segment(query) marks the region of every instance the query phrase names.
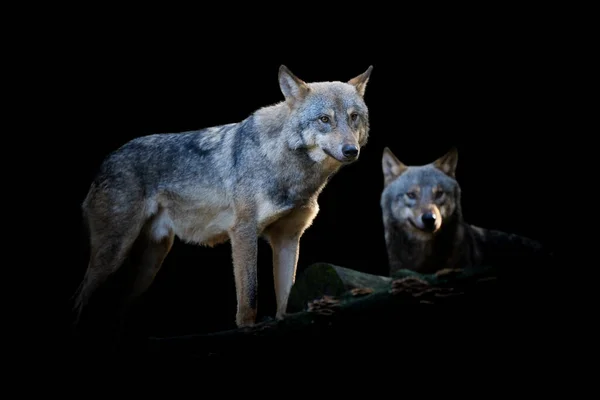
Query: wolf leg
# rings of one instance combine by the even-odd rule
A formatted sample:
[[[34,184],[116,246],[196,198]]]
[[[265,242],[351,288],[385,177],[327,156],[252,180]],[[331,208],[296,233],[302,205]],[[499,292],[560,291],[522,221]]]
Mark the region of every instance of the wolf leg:
[[[109,227],[104,221],[102,224],[95,224],[96,221],[90,221],[90,233],[91,237],[90,260],[82,282],[78,288],[75,295],[75,325],[79,322],[83,310],[88,303],[93,294],[108,278],[112,274],[121,266],[127,255],[137,238],[141,229],[142,224],[137,222],[135,218],[128,219],[120,219],[119,223]],[[99,230],[97,225],[102,225]]]
[[[273,252],[273,269],[276,300],[277,305],[276,314],[276,318],[281,319],[285,314],[288,299],[291,288],[295,280],[296,271],[299,254],[299,236],[293,237],[282,237],[272,240],[271,245]]]
[[[117,271],[125,259],[136,238],[133,230],[130,236],[115,237],[115,236],[105,237],[103,242],[97,249],[93,249],[87,269],[82,282],[77,291],[75,302],[75,323],[78,322],[85,307],[94,293],[108,278],[112,274]]]
[[[273,224],[267,230],[265,235],[271,245],[273,256],[273,269],[276,299],[277,305],[276,318],[281,319],[285,314],[287,308],[287,304],[291,288],[295,281],[297,266],[299,255],[299,245],[300,239],[305,229],[309,227],[319,211],[316,204],[310,207],[299,208]]]
[[[160,211],[159,214],[146,223],[142,233],[136,242],[132,250],[133,260],[133,268],[135,275],[130,293],[126,298],[121,311],[119,324],[120,336],[124,336],[128,327],[127,323],[130,316],[131,312],[137,301],[148,289],[154,280],[164,261],[171,249],[174,241],[174,233],[172,229],[168,218],[164,218],[164,214]]]
[[[257,305],[257,254],[258,242],[256,223],[242,222],[237,224],[229,232],[231,242],[237,303],[236,322],[238,327],[249,326],[255,324]]]
[[[141,253],[136,264],[136,275],[130,296],[130,300],[134,300],[146,292],[154,280],[164,261],[171,249],[174,241],[174,233],[169,221],[162,210],[146,224],[146,228],[141,238],[142,242]]]

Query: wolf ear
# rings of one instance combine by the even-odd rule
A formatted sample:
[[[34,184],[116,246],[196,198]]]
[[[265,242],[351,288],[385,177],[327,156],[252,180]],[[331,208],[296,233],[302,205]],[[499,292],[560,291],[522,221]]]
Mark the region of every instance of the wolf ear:
[[[388,147],[385,147],[383,151],[382,162],[382,166],[384,178],[384,186],[387,186],[391,181],[404,172],[408,167],[400,161],[392,152]]]
[[[281,65],[279,69],[279,80],[280,88],[286,99],[286,100],[291,101],[300,100],[305,97],[309,89],[306,83],[294,75],[285,65]]]
[[[355,77],[346,82],[356,87],[356,89],[361,96],[364,96],[367,83],[368,83],[373,67],[372,65],[368,67],[368,68],[364,73]]]
[[[454,178],[455,176],[458,158],[458,152],[456,147],[452,147],[447,153],[435,161],[434,161],[433,165],[448,175]]]

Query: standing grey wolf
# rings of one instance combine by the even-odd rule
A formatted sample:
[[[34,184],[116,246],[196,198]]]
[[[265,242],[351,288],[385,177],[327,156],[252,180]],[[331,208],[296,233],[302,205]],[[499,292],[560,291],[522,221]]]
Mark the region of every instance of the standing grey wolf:
[[[240,122],[180,133],[156,134],[135,138],[105,158],[82,206],[90,235],[90,260],[83,280],[76,293],[75,303],[76,321],[92,295],[109,276],[118,270],[135,243],[142,242],[143,254],[140,259],[130,299],[135,299],[148,289],[172,246],[175,235],[184,242],[212,246],[230,240],[237,300],[236,323],[239,327],[255,324],[257,307],[257,241],[260,236],[268,241],[273,251],[273,268],[278,320],[284,316],[289,293],[295,278],[301,237],[319,211],[317,198],[330,178],[343,166],[356,161],[369,136],[369,113],[363,97],[373,67],[346,82],[303,82],[282,64],[277,78],[285,100],[257,110]]]
[[[456,170],[458,158],[457,148],[453,148],[444,155],[431,163],[419,166],[408,166],[403,163],[386,147],[383,152],[382,163],[384,186],[380,199],[390,271],[391,275],[400,269],[408,269],[423,273],[433,273],[443,269],[465,268],[486,265],[511,258],[511,262],[532,259],[546,252],[541,243],[522,236],[497,230],[483,229],[464,222],[461,204],[461,188],[456,179]]]

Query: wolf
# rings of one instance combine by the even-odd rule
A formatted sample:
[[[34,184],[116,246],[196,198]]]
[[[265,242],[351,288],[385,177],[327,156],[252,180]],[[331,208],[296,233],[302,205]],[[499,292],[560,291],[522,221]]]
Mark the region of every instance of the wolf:
[[[417,166],[407,166],[396,157],[389,148],[385,146],[382,157],[382,166],[384,181],[380,201],[390,273],[395,274],[398,270],[406,269],[424,273],[433,273],[446,269],[457,269],[490,265],[510,259],[511,262],[527,260],[550,260],[551,252],[538,241],[512,233],[478,227],[464,222],[461,201],[461,187],[457,180],[456,173],[458,158],[458,149],[454,147],[433,162]]]
[[[342,167],[357,161],[369,135],[369,112],[364,96],[373,67],[347,81],[304,82],[284,65],[280,65],[278,76],[279,86],[284,98],[277,103],[257,109],[242,121],[187,132],[153,134],[133,139],[108,155],[102,163],[81,207],[90,235],[90,257],[86,272],[75,296],[76,322],[92,295],[122,264],[135,244],[144,251],[137,263],[137,271],[129,299],[136,299],[149,288],[177,237],[186,243],[211,246],[230,241],[237,305],[235,321],[238,328],[256,324],[257,300],[257,241],[264,238],[271,246],[276,302],[276,318],[281,319],[285,314],[288,297],[296,275],[300,239],[319,212],[318,197],[328,182]]]

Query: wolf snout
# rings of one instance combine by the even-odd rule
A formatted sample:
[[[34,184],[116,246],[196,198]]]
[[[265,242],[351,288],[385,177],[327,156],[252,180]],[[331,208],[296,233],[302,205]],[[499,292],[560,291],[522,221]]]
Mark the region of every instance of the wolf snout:
[[[357,146],[352,144],[344,144],[342,148],[342,153],[345,159],[349,160],[357,158],[358,154],[359,154],[359,150]]]
[[[431,212],[427,212],[422,214],[421,219],[423,225],[426,230],[433,231],[436,227],[436,221],[437,217],[435,213]]]

